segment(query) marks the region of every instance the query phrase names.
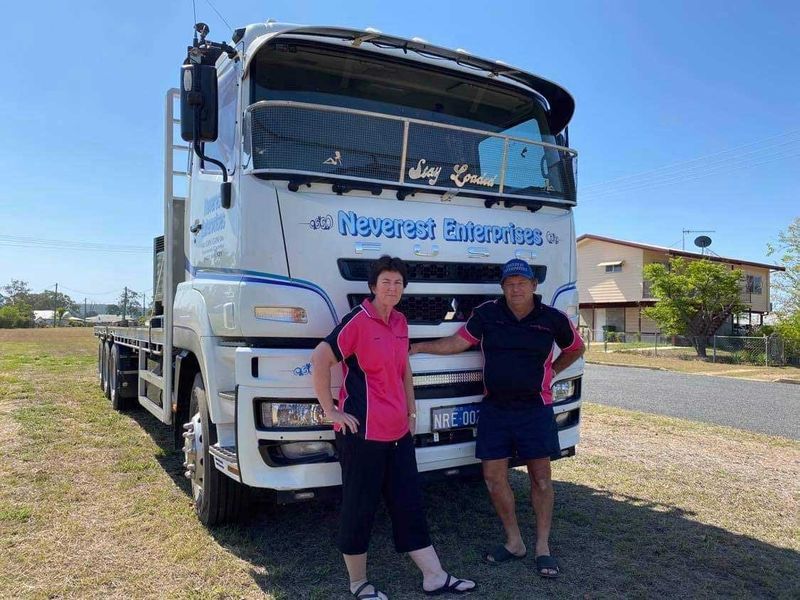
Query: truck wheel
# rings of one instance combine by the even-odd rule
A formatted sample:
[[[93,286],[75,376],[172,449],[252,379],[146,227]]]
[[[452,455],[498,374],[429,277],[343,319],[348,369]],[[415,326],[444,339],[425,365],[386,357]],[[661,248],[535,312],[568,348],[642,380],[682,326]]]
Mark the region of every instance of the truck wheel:
[[[243,486],[222,473],[215,467],[213,459],[209,452],[209,447],[217,442],[216,430],[210,422],[202,374],[198,373],[193,380],[189,410],[190,421],[184,425],[184,449],[186,475],[190,480],[196,513],[203,524],[209,526],[235,521],[239,516],[242,504]]]
[[[103,390],[106,398],[110,399],[111,395],[110,388],[110,366],[111,350],[113,346],[110,342],[106,342],[104,346],[103,377]]]
[[[105,366],[106,362],[105,351],[105,342],[99,339],[98,348],[98,373],[100,386],[101,390],[105,390]]]
[[[113,409],[122,412],[128,410],[131,406],[130,400],[122,387],[123,378],[121,373],[122,367],[122,363],[120,355],[120,350],[118,345],[114,345],[111,350],[110,358],[108,362],[109,370],[109,392],[111,403]]]

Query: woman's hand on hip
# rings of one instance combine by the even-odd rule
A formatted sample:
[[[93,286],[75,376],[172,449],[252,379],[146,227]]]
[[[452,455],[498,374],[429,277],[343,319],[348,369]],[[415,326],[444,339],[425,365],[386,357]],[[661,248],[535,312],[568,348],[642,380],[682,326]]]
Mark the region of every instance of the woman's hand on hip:
[[[357,418],[350,414],[335,408],[324,412],[326,416],[332,423],[342,425],[343,433],[347,434],[348,427],[352,433],[356,433],[360,424]]]

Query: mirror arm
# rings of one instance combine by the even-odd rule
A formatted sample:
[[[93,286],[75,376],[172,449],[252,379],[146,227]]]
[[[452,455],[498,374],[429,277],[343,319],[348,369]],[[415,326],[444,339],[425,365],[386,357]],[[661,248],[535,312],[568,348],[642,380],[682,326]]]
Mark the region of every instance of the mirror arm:
[[[195,118],[194,120],[195,138],[193,144],[193,150],[201,160],[206,161],[219,167],[222,173],[223,181],[220,188],[221,206],[226,209],[231,208],[232,194],[232,186],[228,179],[227,169],[223,163],[204,154],[201,143],[199,140],[199,116],[200,106],[195,104],[194,113]]]

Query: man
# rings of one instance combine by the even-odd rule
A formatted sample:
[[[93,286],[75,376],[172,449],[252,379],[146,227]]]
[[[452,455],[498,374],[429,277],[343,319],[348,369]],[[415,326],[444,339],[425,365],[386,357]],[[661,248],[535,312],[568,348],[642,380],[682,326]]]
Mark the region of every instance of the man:
[[[551,384],[554,375],[565,369],[582,356],[584,348],[580,335],[564,312],[543,304],[536,292],[537,282],[530,267],[524,260],[512,259],[503,266],[501,280],[503,298],[478,306],[466,324],[454,335],[436,340],[412,344],[410,353],[454,354],[479,343],[484,354],[484,395],[477,430],[476,457],[481,459],[484,478],[492,501],[505,529],[506,542],[484,556],[492,565],[525,557],[527,553],[516,518],[514,495],[508,481],[508,461],[515,455],[526,463],[531,485],[531,497],[536,519],[536,567],[540,576],[553,578],[559,575],[558,563],[550,554],[549,539],[554,501],[554,493],[551,478],[550,457],[559,453],[560,448],[552,404]],[[562,350],[553,362],[554,343]]]

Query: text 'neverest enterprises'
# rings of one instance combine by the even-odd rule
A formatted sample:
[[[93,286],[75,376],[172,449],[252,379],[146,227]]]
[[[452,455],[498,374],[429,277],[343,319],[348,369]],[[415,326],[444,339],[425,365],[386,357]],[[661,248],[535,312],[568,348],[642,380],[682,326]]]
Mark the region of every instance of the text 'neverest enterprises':
[[[437,224],[433,218],[422,220],[358,216],[354,211],[340,211],[337,216],[338,230],[341,235],[368,237],[405,238],[409,239],[432,240],[437,239],[436,234]],[[447,241],[486,243],[524,244],[536,246],[542,246],[544,239],[542,231],[537,228],[518,227],[513,222],[505,226],[477,224],[470,221],[463,223],[451,218],[443,218],[442,223],[443,239]]]

